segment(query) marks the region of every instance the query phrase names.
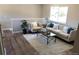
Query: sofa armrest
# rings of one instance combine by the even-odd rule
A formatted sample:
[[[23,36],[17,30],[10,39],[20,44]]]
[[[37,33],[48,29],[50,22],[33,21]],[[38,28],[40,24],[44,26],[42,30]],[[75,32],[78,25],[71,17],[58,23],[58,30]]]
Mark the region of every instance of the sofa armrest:
[[[76,32],[76,30],[75,30],[71,31],[71,32],[68,38],[70,41],[74,41],[75,36]]]

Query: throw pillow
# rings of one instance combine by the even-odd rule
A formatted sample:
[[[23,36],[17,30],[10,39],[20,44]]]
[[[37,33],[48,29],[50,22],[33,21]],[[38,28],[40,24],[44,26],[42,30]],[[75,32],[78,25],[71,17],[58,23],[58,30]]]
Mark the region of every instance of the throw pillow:
[[[53,28],[56,29],[58,29],[59,25],[59,24],[54,23],[54,24]]]
[[[69,27],[68,26],[64,26],[63,30],[64,34],[65,32],[66,34]]]
[[[31,23],[33,27],[37,27],[37,25],[38,27],[37,22],[33,22]]]
[[[68,27],[67,33],[70,34],[73,29],[74,31],[74,29],[70,27],[69,29]]]
[[[48,27],[53,27],[54,25],[55,24],[52,23],[48,24]]]

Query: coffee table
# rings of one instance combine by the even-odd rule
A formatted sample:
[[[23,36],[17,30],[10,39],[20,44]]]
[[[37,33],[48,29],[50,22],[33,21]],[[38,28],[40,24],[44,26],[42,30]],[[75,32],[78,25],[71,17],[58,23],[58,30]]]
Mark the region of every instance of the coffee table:
[[[47,45],[49,43],[49,39],[51,36],[56,43],[56,34],[53,33],[45,28],[43,28],[42,32],[41,30],[41,34],[42,34],[47,37]]]

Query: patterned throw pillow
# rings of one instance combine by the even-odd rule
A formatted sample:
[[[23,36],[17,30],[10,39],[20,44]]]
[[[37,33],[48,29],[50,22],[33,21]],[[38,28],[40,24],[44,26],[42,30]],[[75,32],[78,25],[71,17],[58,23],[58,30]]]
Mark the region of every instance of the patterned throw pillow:
[[[52,27],[52,29],[54,25],[55,24],[51,23],[47,25],[49,26],[47,27]]]
[[[74,30],[71,26],[69,29],[68,27],[67,33],[70,34],[72,30]]]

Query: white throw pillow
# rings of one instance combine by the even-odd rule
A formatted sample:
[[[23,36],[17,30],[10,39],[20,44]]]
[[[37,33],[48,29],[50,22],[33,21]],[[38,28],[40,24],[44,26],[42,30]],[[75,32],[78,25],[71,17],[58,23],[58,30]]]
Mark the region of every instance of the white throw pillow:
[[[65,32],[66,34],[69,27],[68,26],[64,26],[63,30],[64,34]]]
[[[53,27],[54,29],[58,29],[59,24],[55,24],[55,22]]]
[[[32,23],[32,27],[37,27],[37,25],[38,27],[37,22],[32,22],[31,25]]]
[[[63,29],[64,25],[60,24],[58,29],[62,31],[63,31]]]

